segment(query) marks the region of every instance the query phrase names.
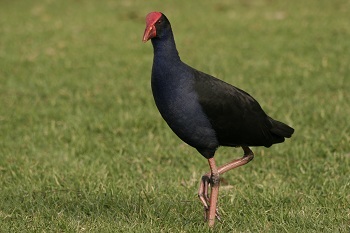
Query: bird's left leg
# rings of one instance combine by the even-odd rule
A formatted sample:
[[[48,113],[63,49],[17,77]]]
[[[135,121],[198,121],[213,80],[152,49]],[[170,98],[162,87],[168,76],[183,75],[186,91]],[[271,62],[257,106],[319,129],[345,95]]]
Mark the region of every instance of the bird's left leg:
[[[205,211],[205,219],[209,222],[209,226],[213,226],[215,222],[215,218],[219,219],[220,221],[220,217],[217,210],[217,202],[218,198],[219,186],[220,181],[218,169],[215,163],[215,162],[214,158],[213,158],[208,159],[208,160],[211,172],[204,175],[203,176],[200,185],[198,193],[198,195],[204,207]],[[210,184],[211,188],[210,198],[209,199],[208,192],[209,186]]]
[[[209,205],[208,222],[210,227],[212,227],[214,225],[216,216],[220,221],[220,219],[219,215],[217,215],[217,205],[219,190],[220,179],[218,169],[215,163],[215,162],[214,158],[213,158],[208,159],[208,160],[211,172],[210,184],[211,186],[211,192],[210,196]]]

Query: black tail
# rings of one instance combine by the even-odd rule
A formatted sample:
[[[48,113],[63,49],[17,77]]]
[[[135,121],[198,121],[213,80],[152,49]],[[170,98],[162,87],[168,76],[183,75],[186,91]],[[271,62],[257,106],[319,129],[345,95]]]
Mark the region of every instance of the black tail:
[[[294,129],[286,124],[275,120],[271,118],[270,119],[270,120],[272,124],[271,132],[277,136],[286,138],[290,138],[294,132]]]

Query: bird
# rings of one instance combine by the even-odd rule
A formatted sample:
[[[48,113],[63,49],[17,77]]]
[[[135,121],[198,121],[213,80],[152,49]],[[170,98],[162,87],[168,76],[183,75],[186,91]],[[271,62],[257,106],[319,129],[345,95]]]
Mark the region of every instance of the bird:
[[[284,142],[286,138],[290,138],[294,132],[293,128],[282,122],[275,120],[266,114],[258,102],[248,93],[232,85],[210,75],[200,71],[188,65],[181,60],[177,49],[171,25],[167,17],[161,12],[154,11],[146,15],[146,27],[142,39],[144,43],[151,39],[154,54],[151,75],[151,87],[155,103],[161,115],[173,132],[183,141],[197,150],[208,162],[211,171],[202,176],[199,187],[198,196],[204,208],[204,216],[210,228],[214,226],[216,219],[221,220],[217,206],[220,182],[220,175],[230,170],[246,164],[254,158],[254,154],[250,148],[260,146],[269,147],[274,144]],[[221,166],[217,166],[214,157],[215,153],[220,146],[239,147],[243,148],[243,157],[234,160]]]

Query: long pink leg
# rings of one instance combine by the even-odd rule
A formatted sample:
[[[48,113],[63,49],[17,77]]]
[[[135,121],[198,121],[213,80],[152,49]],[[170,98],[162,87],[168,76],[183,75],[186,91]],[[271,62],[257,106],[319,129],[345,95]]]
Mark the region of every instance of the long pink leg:
[[[211,172],[208,173],[202,176],[202,178],[199,189],[198,195],[204,207],[205,213],[205,219],[209,222],[209,226],[213,226],[215,222],[215,217],[220,221],[220,217],[218,213],[217,207],[217,203],[219,188],[220,181],[219,176],[224,173],[230,170],[246,164],[251,161],[254,157],[253,153],[248,147],[244,146],[242,148],[244,151],[244,155],[242,158],[234,160],[228,163],[217,168],[215,162],[214,157],[208,160]],[[209,184],[211,187],[211,194],[209,199],[208,194]]]
[[[212,158],[208,160],[211,171],[210,183],[211,187],[211,192],[209,202],[209,210],[207,219],[210,227],[211,227],[215,224],[216,210],[218,197],[220,180],[219,175],[218,169],[217,169],[214,158]]]

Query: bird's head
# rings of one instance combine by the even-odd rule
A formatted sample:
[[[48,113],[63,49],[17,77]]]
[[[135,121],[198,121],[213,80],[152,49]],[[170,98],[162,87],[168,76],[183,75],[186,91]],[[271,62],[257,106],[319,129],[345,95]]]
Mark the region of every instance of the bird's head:
[[[171,29],[170,23],[169,22],[165,15],[160,12],[150,12],[146,17],[146,28],[143,37],[142,41],[146,43],[149,39],[156,38],[160,38],[164,36],[169,28]]]

